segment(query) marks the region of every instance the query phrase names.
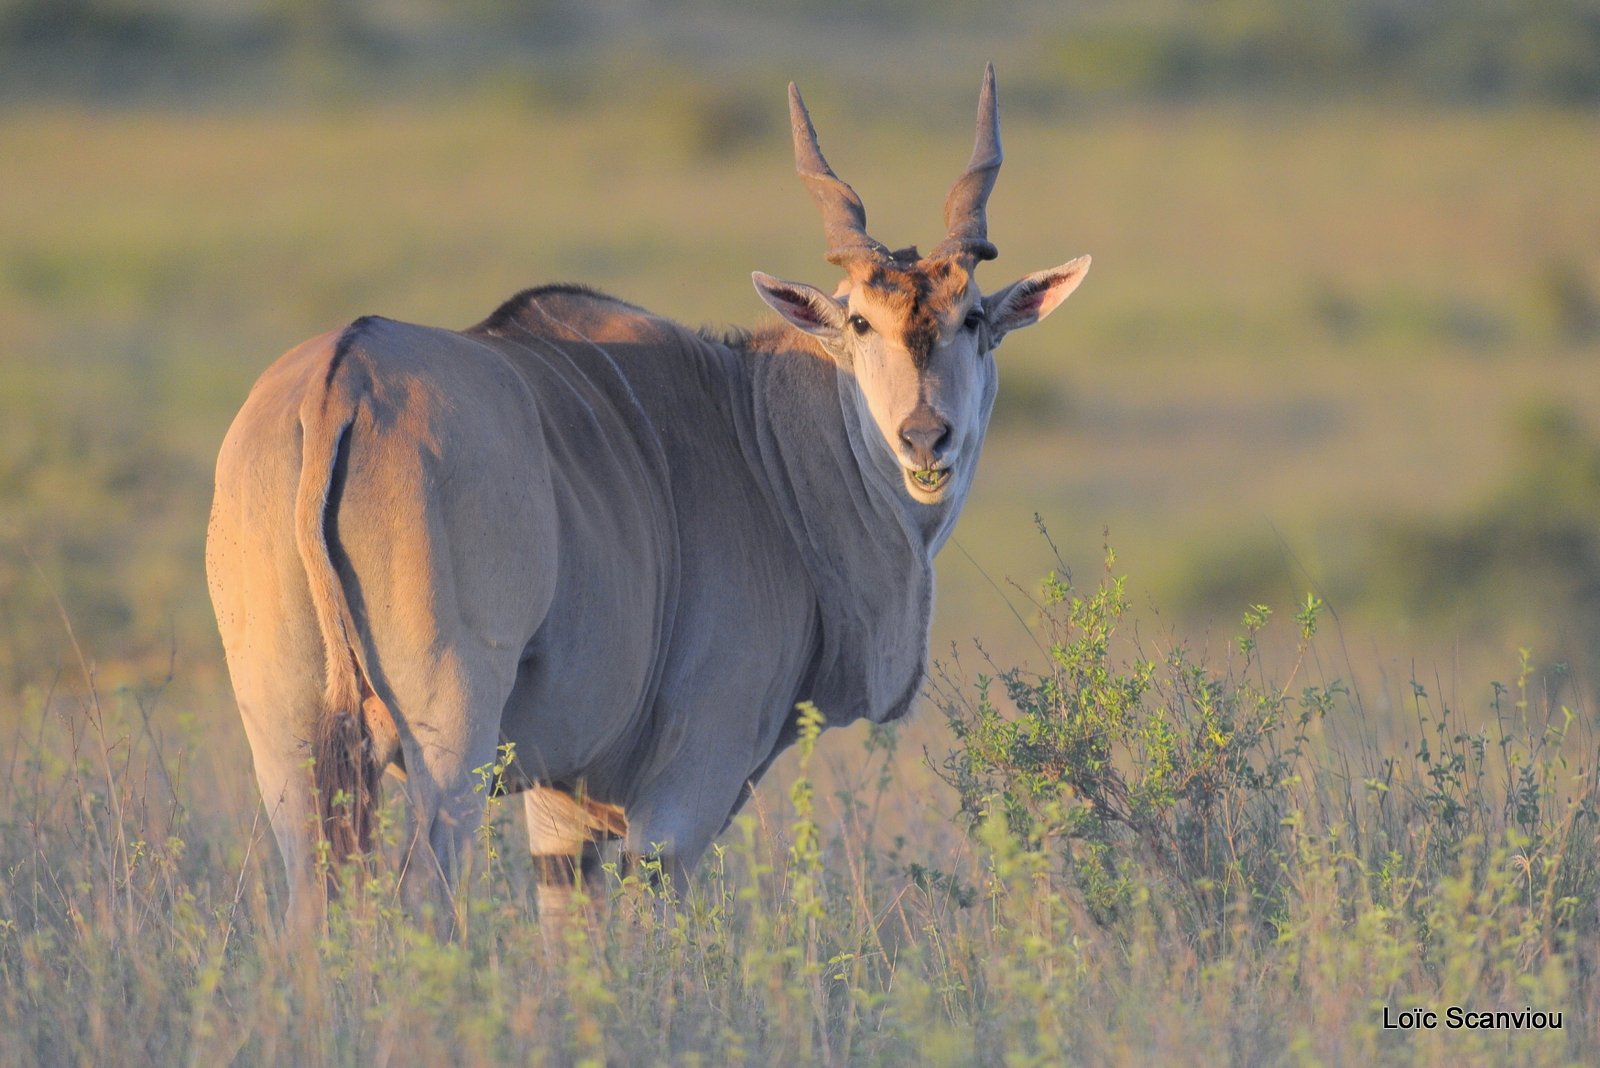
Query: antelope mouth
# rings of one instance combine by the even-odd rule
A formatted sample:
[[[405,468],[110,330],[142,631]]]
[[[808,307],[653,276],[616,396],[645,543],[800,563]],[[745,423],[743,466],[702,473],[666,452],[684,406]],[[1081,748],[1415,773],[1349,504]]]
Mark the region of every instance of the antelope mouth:
[[[952,470],[948,467],[939,468],[905,469],[905,476],[909,487],[914,491],[926,496],[934,496],[941,493],[950,480]]]

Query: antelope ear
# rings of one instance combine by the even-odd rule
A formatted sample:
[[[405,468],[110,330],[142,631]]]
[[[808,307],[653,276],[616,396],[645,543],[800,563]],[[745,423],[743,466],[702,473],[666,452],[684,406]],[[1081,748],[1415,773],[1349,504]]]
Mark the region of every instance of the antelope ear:
[[[984,299],[984,309],[996,342],[1009,331],[1031,325],[1043,319],[1070,295],[1081,281],[1090,266],[1090,257],[1085,255],[1058,267],[1031,274]]]
[[[751,274],[754,285],[761,298],[788,322],[796,328],[825,340],[837,338],[844,329],[846,317],[842,304],[814,287],[801,283],[785,281],[758,271]]]

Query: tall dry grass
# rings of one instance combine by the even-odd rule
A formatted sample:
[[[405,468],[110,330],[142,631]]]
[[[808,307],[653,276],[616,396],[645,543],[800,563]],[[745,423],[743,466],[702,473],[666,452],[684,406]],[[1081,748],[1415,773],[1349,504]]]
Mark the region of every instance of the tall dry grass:
[[[685,887],[656,891],[647,877],[615,875],[585,924],[541,930],[519,826],[495,799],[458,898],[461,937],[442,944],[398,907],[392,864],[404,811],[391,790],[374,874],[334,907],[324,936],[293,949],[278,926],[283,896],[276,856],[231,728],[166,706],[158,692],[101,693],[86,659],[14,719],[0,795],[0,1064],[796,1063],[1199,1063],[1574,1064],[1600,1049],[1594,953],[1600,873],[1593,733],[1512,682],[1498,698],[1499,722],[1475,732],[1416,686],[1417,731],[1393,749],[1328,727],[1359,699],[1318,672],[1318,605],[1300,607],[1294,660],[1269,663],[1259,637],[1278,624],[1254,609],[1233,655],[1210,663],[1132,640],[1126,585],[1111,574],[1084,590],[1055,578],[1042,593],[1043,666],[984,665],[989,682],[945,670],[941,699],[964,729],[932,763],[969,772],[953,802],[907,837],[895,810],[936,805],[917,756],[880,729],[854,757],[815,741],[818,719],[807,719],[789,781],[770,781]],[[1560,1012],[1561,1030],[1385,1030],[1384,1009]]]

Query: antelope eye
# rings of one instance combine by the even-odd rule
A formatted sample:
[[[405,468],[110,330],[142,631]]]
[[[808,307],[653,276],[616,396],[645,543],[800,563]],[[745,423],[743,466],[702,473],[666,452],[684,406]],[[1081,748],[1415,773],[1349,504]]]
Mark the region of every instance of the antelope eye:
[[[851,329],[858,335],[864,335],[871,330],[871,326],[865,318],[858,314],[854,314],[849,317],[848,322]]]
[[[970,331],[975,331],[984,321],[984,314],[976,308],[968,313],[963,323],[964,328]]]

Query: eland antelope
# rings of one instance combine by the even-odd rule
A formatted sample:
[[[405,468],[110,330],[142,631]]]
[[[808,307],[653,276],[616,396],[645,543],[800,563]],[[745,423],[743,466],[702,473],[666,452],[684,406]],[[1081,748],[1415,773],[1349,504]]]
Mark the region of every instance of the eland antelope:
[[[1074,290],[1090,265],[1087,255],[984,295],[974,271],[998,252],[987,236],[986,204],[1002,161],[992,66],[982,82],[974,155],[944,203],[945,236],[926,257],[870,237],[861,198],[824,161],[809,114],[792,84],[789,98],[797,171],[823,216],[828,260],[845,274],[834,293],[755,272],[754,287],[782,322],[716,339],[587,288],[560,284],[520,292],[474,328],[458,332],[367,316],[288,351],[256,383],[220,449],[207,547],[208,582],[259,785],[289,875],[291,923],[322,915],[324,842],[336,861],[368,849],[378,779],[386,768],[402,777],[410,814],[402,891],[416,907],[449,892],[466,860],[486,802],[480,774],[512,742],[504,789],[524,792],[543,910],[562,912],[576,880],[597,878],[598,844],[621,837],[623,857],[657,856],[669,876],[684,876],[796,734],[796,702],[813,701],[830,723],[895,720],[910,708],[924,674],[933,592],[932,558],[948,537],[970,488],[998,384],[993,350],[1009,332],[1042,320]]]

